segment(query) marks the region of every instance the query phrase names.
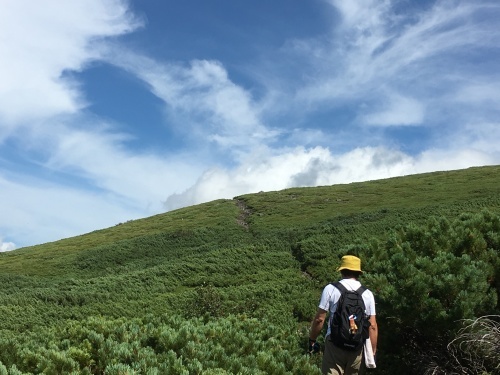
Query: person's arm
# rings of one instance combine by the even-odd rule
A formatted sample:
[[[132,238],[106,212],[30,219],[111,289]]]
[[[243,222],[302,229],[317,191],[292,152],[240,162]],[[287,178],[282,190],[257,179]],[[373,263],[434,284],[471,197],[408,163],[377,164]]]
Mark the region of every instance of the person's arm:
[[[378,337],[378,328],[377,324],[376,317],[375,315],[371,315],[369,318],[370,324],[371,324],[369,328],[369,336],[372,347],[373,352],[374,356],[376,354]]]
[[[327,311],[324,310],[320,308],[319,307],[314,318],[311,324],[310,332],[309,337],[312,340],[316,340],[319,335],[320,334],[324,324],[326,317]]]

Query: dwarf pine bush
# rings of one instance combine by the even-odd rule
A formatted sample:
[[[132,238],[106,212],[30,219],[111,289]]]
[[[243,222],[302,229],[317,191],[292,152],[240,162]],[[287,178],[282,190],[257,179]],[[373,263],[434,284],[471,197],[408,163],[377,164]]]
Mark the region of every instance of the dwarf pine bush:
[[[198,318],[187,320],[177,316],[150,317],[146,319],[129,321],[123,319],[109,320],[102,318],[92,318],[82,322],[71,322],[57,329],[51,328],[35,336],[29,335],[11,352],[12,365],[29,374],[41,373],[54,374],[86,373],[97,374],[192,374],[221,373],[218,368],[233,374],[295,374],[299,368],[302,374],[318,374],[318,368],[308,360],[300,346],[300,338],[293,326],[278,325],[243,316],[231,315],[225,318],[207,319]]]
[[[365,276],[366,285],[374,291],[377,298],[378,319],[384,329],[380,336],[380,347],[389,347],[394,354],[400,356],[410,367],[422,372],[430,366],[430,360],[448,362],[447,343],[455,337],[461,328],[461,321],[494,312],[498,307],[498,286],[495,282],[500,264],[500,247],[492,228],[498,229],[498,216],[484,212],[480,214],[465,214],[453,221],[443,218],[431,219],[424,225],[420,226],[413,224],[396,228],[384,243],[374,243],[365,247],[361,246],[357,249],[367,260],[370,273]]]

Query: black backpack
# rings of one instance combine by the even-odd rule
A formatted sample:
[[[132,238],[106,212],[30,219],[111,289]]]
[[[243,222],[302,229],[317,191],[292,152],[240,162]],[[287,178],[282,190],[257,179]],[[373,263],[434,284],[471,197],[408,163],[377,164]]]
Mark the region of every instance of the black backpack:
[[[361,285],[356,291],[347,290],[339,281],[333,284],[341,292],[341,296],[338,302],[336,311],[332,314],[330,322],[331,331],[330,336],[331,341],[337,346],[343,349],[352,351],[357,350],[361,347],[369,336],[368,329],[370,325],[369,318],[365,312],[365,305],[361,294],[367,289]]]

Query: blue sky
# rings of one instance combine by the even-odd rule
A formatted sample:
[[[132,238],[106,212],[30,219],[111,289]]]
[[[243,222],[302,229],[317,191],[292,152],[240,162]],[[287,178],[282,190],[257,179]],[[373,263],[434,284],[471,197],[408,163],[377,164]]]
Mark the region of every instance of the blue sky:
[[[5,0],[0,3],[0,205],[0,251],[5,251],[82,234],[132,220],[220,198],[232,198],[241,194],[300,187],[339,184],[419,173],[500,164],[500,27],[500,3],[495,0],[455,1],[365,0],[263,0],[241,1],[219,0],[84,0],[60,1]]]

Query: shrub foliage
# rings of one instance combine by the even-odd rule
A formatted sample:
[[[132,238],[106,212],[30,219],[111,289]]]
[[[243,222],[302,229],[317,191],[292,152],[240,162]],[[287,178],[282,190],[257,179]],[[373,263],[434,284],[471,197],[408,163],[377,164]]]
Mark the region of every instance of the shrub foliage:
[[[320,355],[308,356],[306,350],[309,326],[325,284],[339,278],[335,271],[342,255],[353,254],[362,257],[364,271],[361,281],[376,294],[379,333],[378,374],[454,373],[491,375],[500,373],[498,345],[498,328],[500,281],[500,167],[486,167],[477,169],[412,176],[364,183],[253,194],[230,200],[221,200],[119,225],[74,238],[0,254],[0,374],[319,374]]]

